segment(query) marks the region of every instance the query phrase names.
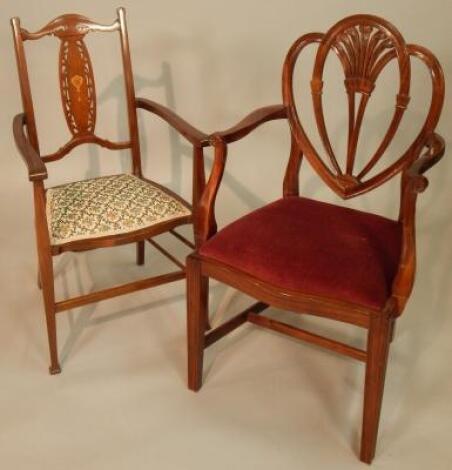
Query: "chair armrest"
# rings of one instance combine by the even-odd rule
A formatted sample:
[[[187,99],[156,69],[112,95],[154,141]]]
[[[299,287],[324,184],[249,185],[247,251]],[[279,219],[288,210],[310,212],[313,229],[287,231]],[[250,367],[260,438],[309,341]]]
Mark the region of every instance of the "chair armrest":
[[[397,304],[397,316],[401,314],[408,299],[414,283],[416,264],[415,216],[417,196],[426,189],[428,185],[428,180],[423,174],[443,157],[445,150],[445,143],[443,138],[437,134],[432,134],[425,144],[427,151],[412,163],[413,164],[402,173],[401,205],[399,221],[402,225],[402,247],[398,271],[392,285],[392,295],[395,299]]]
[[[439,134],[433,133],[424,146],[429,150],[425,153],[415,160],[409,168],[405,170],[403,176],[409,180],[419,183],[413,185],[413,188],[418,192],[422,192],[427,186],[428,182],[423,174],[439,161],[444,156],[445,150],[445,141]]]
[[[287,117],[286,109],[284,105],[274,105],[261,108],[251,113],[236,125],[224,131],[211,134],[209,138],[210,145],[214,147],[214,159],[211,173],[202,195],[195,218],[195,232],[196,246],[200,246],[205,241],[215,234],[217,230],[217,226],[215,216],[215,202],[218,191],[224,172],[227,156],[228,146],[226,144],[239,140],[248,134],[260,125],[271,120],[282,119]]]
[[[224,131],[215,133],[214,135],[219,137],[226,143],[230,143],[238,140],[244,137],[260,125],[268,121],[287,118],[287,113],[285,105],[272,105],[266,107],[260,108],[251,113],[234,126]]]
[[[209,146],[209,138],[207,134],[205,134],[194,127],[180,117],[175,113],[166,107],[153,101],[143,98],[136,98],[135,103],[136,108],[144,109],[160,117],[175,129],[196,147],[204,147]]]
[[[30,143],[24,131],[24,127],[26,123],[26,117],[24,113],[22,113],[15,116],[13,122],[13,134],[16,145],[28,169],[28,176],[30,181],[38,181],[46,179],[48,176],[46,166],[36,151]]]

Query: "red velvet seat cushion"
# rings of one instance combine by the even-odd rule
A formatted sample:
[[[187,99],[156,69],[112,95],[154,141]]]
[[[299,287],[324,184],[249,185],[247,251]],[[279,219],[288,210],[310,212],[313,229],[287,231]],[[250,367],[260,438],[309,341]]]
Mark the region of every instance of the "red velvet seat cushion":
[[[200,254],[245,272],[261,280],[280,287],[349,302],[377,309],[382,307],[390,294],[391,285],[397,270],[401,247],[401,226],[398,222],[376,215],[300,197],[289,197],[269,204],[241,218],[222,229],[201,247]]]

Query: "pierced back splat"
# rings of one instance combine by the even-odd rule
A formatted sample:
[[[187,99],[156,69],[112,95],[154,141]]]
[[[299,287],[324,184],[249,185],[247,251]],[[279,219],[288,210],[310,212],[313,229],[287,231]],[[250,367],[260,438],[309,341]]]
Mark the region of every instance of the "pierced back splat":
[[[326,34],[316,33],[306,35],[298,39],[289,51],[285,62],[283,76],[283,98],[289,112],[289,118],[294,138],[310,163],[329,186],[343,198],[349,198],[367,191],[381,184],[399,172],[416,158],[416,152],[420,150],[425,141],[427,121],[436,118],[437,101],[443,101],[437,93],[437,88],[442,86],[438,81],[442,76],[439,65],[430,53],[428,61],[424,55],[423,60],[431,70],[433,82],[433,95],[431,107],[427,120],[421,132],[406,152],[396,161],[374,176],[366,180],[366,176],[378,163],[396,134],[405,110],[409,102],[411,72],[410,67],[410,55],[419,55],[414,52],[415,46],[408,46],[399,32],[388,22],[375,16],[365,15],[356,15],[344,19],[332,27]],[[377,150],[363,167],[355,171],[355,160],[358,141],[365,112],[379,75],[388,63],[396,59],[398,68],[398,90],[395,100],[395,108],[387,130]],[[349,122],[348,126],[346,164],[345,168],[341,168],[331,145],[325,123],[322,97],[324,68],[327,57],[332,52],[338,56],[343,69],[345,78],[344,83],[348,101]],[[314,147],[303,128],[294,102],[293,85],[293,73],[295,64],[300,53],[306,46],[313,43],[319,44],[314,64],[311,85],[312,99],[317,127],[327,157],[325,161]],[[436,73],[432,70],[433,61],[439,67]]]

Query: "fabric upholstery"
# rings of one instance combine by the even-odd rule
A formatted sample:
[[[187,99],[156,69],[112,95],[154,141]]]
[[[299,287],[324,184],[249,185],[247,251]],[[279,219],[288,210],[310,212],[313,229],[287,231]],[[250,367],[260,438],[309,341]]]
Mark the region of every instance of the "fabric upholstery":
[[[126,174],[120,174],[91,179],[52,187],[47,190],[47,214],[51,243],[55,245],[72,241],[125,233],[143,229],[164,221],[184,217],[190,214],[190,210],[179,201],[159,187],[132,175]]]
[[[401,224],[383,217],[304,198],[290,197],[272,203],[241,218],[221,230],[201,247],[200,254],[240,270],[273,285],[306,293],[349,302],[376,309],[381,308],[389,296],[391,285],[397,270],[401,247]]]

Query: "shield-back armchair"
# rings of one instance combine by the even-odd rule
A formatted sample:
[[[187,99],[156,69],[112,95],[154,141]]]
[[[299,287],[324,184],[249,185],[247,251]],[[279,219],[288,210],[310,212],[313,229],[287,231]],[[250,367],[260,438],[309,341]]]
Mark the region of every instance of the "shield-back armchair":
[[[202,385],[203,357],[205,349],[244,323],[249,322],[329,349],[361,361],[366,365],[360,460],[369,463],[374,458],[389,348],[396,320],[403,312],[414,282],[416,258],[415,235],[415,210],[417,195],[427,187],[425,172],[444,155],[444,141],[435,131],[444,100],[444,79],[440,65],[432,53],[423,47],[406,43],[395,27],[381,18],[365,15],[356,15],[340,21],[325,34],[316,33],[303,35],[291,47],[285,60],[283,72],[283,104],[259,109],[228,130],[212,134],[211,139],[215,149],[214,164],[200,203],[195,225],[199,248],[187,259],[188,307],[188,387],[196,392]],[[218,231],[214,209],[216,197],[225,167],[229,144],[241,139],[261,124],[275,119],[287,119],[291,133],[291,151],[282,186],[283,197],[237,220]],[[323,182],[344,200],[366,193],[401,173],[401,195],[399,217],[393,220],[373,214],[300,197],[298,175],[304,155]],[[396,63],[398,76],[394,110],[388,129],[373,156],[360,169],[356,163],[357,145],[366,108],[379,75],[388,63]],[[388,147],[396,133],[409,101],[410,87],[410,64],[413,59],[420,59],[428,69],[431,77],[431,104],[425,121],[419,133],[403,154],[389,164],[385,160]],[[344,71],[348,108],[347,150],[341,166],[328,136],[324,115],[322,93],[325,63],[329,55],[337,55]],[[367,349],[363,350],[265,316],[260,313],[270,306],[298,313],[315,315],[367,328]],[[312,101],[316,123],[323,147],[322,152],[314,146],[305,129],[294,99],[293,78],[295,65],[300,54],[309,45],[317,45],[311,83]],[[214,329],[206,329],[207,290],[209,277],[225,283],[258,300],[255,304]],[[376,171],[376,164],[384,162],[384,168]]]
[[[135,96],[124,8],[117,8],[117,18],[109,25],[98,24],[79,14],[65,14],[53,20],[36,32],[30,32],[22,27],[18,18],[11,19],[23,107],[23,112],[14,118],[13,131],[17,147],[27,167],[29,179],[33,183],[36,234],[39,266],[38,283],[41,288],[44,302],[50,352],[50,374],[61,372],[57,349],[56,314],[63,311],[101,300],[185,278],[185,266],[152,238],[167,231],[192,248],[194,244],[173,229],[182,225],[192,223],[195,210],[204,186],[203,147],[208,145],[207,136],[190,125],[169,109],[152,101]],[[55,300],[53,257],[67,251],[81,251],[136,242],[137,264],[144,264],[146,240],[177,265],[178,269],[171,272],[67,299]],[[161,185],[143,177],[137,121],[137,109],[143,109],[160,117],[187,139],[193,145],[193,200],[191,204]],[[40,151],[24,45],[28,41],[34,41],[47,36],[55,36],[60,42],[58,69],[60,90],[64,114],[71,135],[69,141],[50,155],[41,155]],[[87,34],[110,33],[119,34],[126,97],[129,137],[127,141],[115,142],[96,135],[96,97],[94,72],[84,39]],[[96,144],[110,150],[128,149],[131,154],[131,171],[126,174],[112,175],[46,188],[44,182],[47,177],[47,164],[61,159],[81,144]]]

